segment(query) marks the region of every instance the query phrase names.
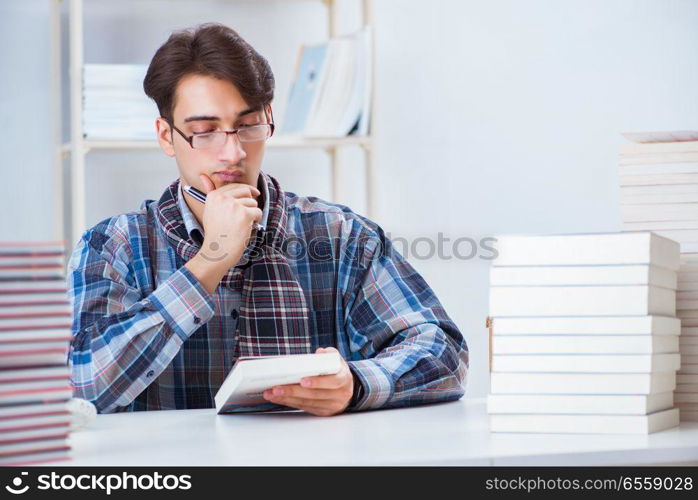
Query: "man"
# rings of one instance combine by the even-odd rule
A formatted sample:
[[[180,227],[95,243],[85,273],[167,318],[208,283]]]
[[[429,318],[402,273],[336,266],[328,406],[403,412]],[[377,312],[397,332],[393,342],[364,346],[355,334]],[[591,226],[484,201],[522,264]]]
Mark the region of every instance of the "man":
[[[214,407],[213,397],[238,357],[316,352],[336,348],[345,360],[339,374],[304,378],[301,383],[272,388],[263,394],[268,402],[259,409],[297,408],[323,417],[349,411],[453,400],[463,396],[469,351],[461,334],[423,278],[395,251],[380,226],[340,205],[283,191],[276,179],[261,171],[265,140],[273,134],[272,100],[275,82],[268,62],[230,28],[212,23],[173,33],[154,55],[144,81],[144,92],[155,101],[162,116],[155,121],[161,150],[176,160],[180,177],[167,188],[158,201],[145,200],[139,210],[108,218],[82,234],[68,265],[69,287],[74,309],[73,336],[69,358],[75,395],[93,402],[100,412]],[[182,189],[187,185],[208,194],[204,204]]]

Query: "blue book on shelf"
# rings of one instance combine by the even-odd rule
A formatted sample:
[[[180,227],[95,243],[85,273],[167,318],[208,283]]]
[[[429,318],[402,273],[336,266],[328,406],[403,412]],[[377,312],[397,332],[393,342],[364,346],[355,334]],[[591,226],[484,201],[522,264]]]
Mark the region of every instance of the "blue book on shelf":
[[[324,66],[327,58],[328,44],[323,44],[303,47],[296,75],[290,93],[285,117],[282,129],[283,133],[296,134],[302,134],[306,123],[319,89]]]

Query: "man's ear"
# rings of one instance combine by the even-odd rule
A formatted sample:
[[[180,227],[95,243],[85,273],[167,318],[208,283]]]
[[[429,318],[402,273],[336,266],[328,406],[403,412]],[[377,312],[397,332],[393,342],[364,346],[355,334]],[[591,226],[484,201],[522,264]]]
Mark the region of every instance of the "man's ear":
[[[166,120],[159,116],[156,120],[156,126],[158,142],[162,150],[170,157],[174,157],[175,153],[173,143],[174,138],[172,129]]]

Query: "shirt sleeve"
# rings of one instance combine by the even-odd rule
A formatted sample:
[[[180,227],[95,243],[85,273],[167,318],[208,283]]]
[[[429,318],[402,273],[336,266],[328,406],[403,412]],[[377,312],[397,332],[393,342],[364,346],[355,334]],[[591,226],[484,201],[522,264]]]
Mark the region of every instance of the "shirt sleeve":
[[[349,407],[349,411],[391,407],[395,407],[456,400],[463,396],[469,363],[467,344],[458,328],[446,313],[433,291],[419,274],[392,245],[380,229],[376,245],[369,245],[357,259],[366,263],[360,267],[356,287],[345,314],[345,328],[350,338],[353,358],[348,363],[353,374],[361,383]]]
[[[129,410],[128,406],[161,373],[177,354],[184,341],[213,316],[215,309],[214,299],[186,267],[181,267],[146,297],[136,285],[133,274],[135,266],[130,257],[125,242],[118,249],[103,242],[109,238],[88,230],[77,244],[67,266],[68,288],[73,310],[72,337],[68,363],[71,368],[71,381],[75,396],[92,402],[101,414]]]

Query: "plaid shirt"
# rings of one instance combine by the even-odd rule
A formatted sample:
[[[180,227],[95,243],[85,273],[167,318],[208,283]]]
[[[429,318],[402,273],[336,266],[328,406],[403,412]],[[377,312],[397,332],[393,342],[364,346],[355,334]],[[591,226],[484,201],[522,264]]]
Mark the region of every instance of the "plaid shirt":
[[[155,212],[157,202],[145,199],[139,210],[108,218],[86,231],[78,242],[68,264],[68,288],[74,311],[69,362],[75,396],[92,401],[101,413],[155,409],[214,408],[214,396],[234,364],[235,333],[239,317],[240,293],[219,285],[214,294],[208,293],[177,255],[165,237]],[[466,341],[425,281],[393,247],[380,226],[339,204],[285,192],[288,235],[308,251],[298,253],[288,260],[302,288],[309,308],[313,348],[335,346],[347,361],[358,385],[349,410],[403,406],[458,399],[463,395],[469,361]],[[180,196],[180,217],[193,241],[200,243],[203,231]],[[265,197],[264,222],[268,214],[264,174],[259,174]]]

